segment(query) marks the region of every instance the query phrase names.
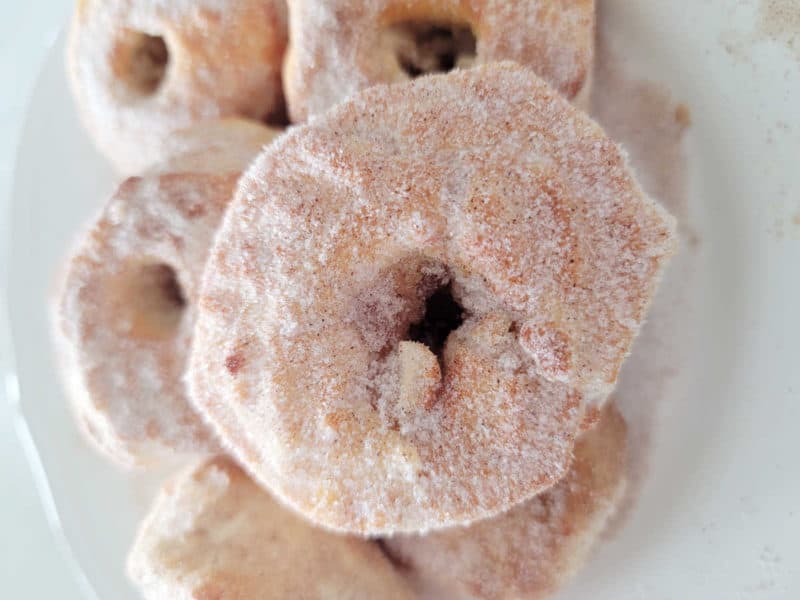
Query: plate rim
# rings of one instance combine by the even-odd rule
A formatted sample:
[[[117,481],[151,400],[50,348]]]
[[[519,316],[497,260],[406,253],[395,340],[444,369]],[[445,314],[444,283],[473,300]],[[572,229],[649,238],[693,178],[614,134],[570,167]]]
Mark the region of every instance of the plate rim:
[[[48,60],[63,42],[68,25],[63,23],[56,31],[55,35],[44,43],[42,60],[36,65],[37,72],[26,98],[21,127],[14,144],[14,154],[11,173],[11,184],[2,208],[4,219],[3,234],[0,243],[0,270],[2,274],[3,292],[0,296],[0,331],[7,332],[0,357],[0,375],[3,381],[0,392],[8,408],[13,432],[23,454],[51,535],[72,579],[76,583],[81,594],[89,600],[101,600],[76,554],[63,525],[63,519],[50,483],[50,476],[43,460],[23,405],[17,366],[17,337],[14,332],[12,309],[8,294],[11,287],[11,259],[15,239],[12,229],[14,210],[14,200],[20,196],[19,160],[22,141],[32,119],[31,100],[40,85]]]

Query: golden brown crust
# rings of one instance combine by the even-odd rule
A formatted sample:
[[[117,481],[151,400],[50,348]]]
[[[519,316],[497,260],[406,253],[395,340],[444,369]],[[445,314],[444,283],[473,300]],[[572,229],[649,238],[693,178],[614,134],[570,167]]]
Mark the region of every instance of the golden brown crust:
[[[128,559],[128,571],[147,600],[281,600],[292,598],[315,600],[383,598],[395,600],[411,600],[411,590],[373,542],[331,534],[314,528],[273,500],[228,459],[216,458],[194,467],[165,486],[142,525]]]
[[[330,528],[372,534],[427,530],[491,517],[550,487],[565,474],[586,402],[606,399],[642,320],[661,271],[674,248],[673,220],[640,190],[620,149],[591,121],[525,68],[505,63],[366,90],[325,115],[285,135],[256,160],[244,177],[218,236],[206,270],[188,381],[198,404],[242,463],[280,498],[317,523]],[[449,334],[441,355],[441,386],[433,386],[431,369],[425,369],[423,390],[435,389],[436,400],[402,403],[400,344],[423,314],[426,297],[446,283],[464,310],[464,323]]]
[[[68,67],[74,96],[83,121],[98,148],[123,174],[137,174],[158,161],[162,140],[171,132],[201,121],[221,117],[238,116],[261,120],[282,105],[280,69],[287,40],[285,0],[84,0],[75,11],[68,46]]]
[[[593,60],[595,16],[594,0],[526,0],[511,2],[504,0],[379,0],[368,2],[357,0],[289,0],[291,37],[284,68],[285,85],[290,114],[295,122],[301,122],[328,109],[358,91],[371,85],[403,81],[409,77],[402,65],[408,55],[424,70],[426,64],[437,60],[424,57],[426,45],[459,44],[458,38],[468,33],[455,33],[436,40],[437,30],[422,34],[422,42],[407,26],[456,26],[459,31],[471,30],[476,42],[475,48],[453,66],[462,66],[512,60],[530,68],[570,99],[586,94]],[[449,56],[451,52],[445,48],[437,51]]]
[[[566,477],[553,488],[500,516],[468,526],[419,536],[398,536],[383,542],[389,554],[405,567],[408,575],[423,597],[495,600],[522,598],[533,600],[548,596],[574,574],[586,559],[593,544],[618,506],[625,490],[627,457],[627,428],[621,415],[612,407],[606,405],[595,428],[581,437],[576,444],[574,460]]]

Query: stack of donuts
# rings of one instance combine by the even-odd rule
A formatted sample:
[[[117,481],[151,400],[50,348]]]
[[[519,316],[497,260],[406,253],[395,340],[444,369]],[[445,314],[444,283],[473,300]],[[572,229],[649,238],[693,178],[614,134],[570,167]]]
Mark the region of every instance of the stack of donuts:
[[[55,341],[76,423],[93,447],[124,468],[183,463],[182,471],[161,490],[132,545],[127,572],[147,600],[305,598],[541,598],[553,592],[579,568],[624,496],[627,458],[627,427],[611,396],[675,243],[674,221],[638,184],[622,151],[588,115],[596,10],[592,0],[292,0],[202,0],[78,0],[68,46],[68,66],[77,109],[94,144],[122,176],[122,183],[79,240],[66,263],[55,308]]]

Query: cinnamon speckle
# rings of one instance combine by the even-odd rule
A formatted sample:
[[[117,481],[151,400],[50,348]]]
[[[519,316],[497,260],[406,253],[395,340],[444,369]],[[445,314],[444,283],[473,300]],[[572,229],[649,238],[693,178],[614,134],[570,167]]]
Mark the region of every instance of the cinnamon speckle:
[[[154,420],[149,420],[146,426],[145,433],[149,439],[159,439],[161,431],[158,423]]]
[[[245,361],[244,356],[240,352],[236,352],[226,357],[225,362],[226,368],[230,374],[235,375],[240,369],[243,365]]]
[[[679,103],[675,110],[675,119],[678,124],[685,128],[689,127],[691,124],[691,113],[689,107],[684,103]]]
[[[196,218],[204,216],[206,213],[206,207],[201,203],[197,203],[187,207],[185,212],[188,218]]]

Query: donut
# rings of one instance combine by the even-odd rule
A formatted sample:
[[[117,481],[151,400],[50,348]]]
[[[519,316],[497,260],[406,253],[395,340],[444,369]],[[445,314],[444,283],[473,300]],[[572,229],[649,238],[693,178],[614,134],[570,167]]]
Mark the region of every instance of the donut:
[[[620,148],[595,124],[526,68],[505,62],[366,90],[307,124],[290,131],[265,150],[246,171],[214,243],[204,276],[187,378],[194,401],[238,460],[281,500],[322,527],[368,535],[423,531],[489,518],[553,486],[568,470],[574,439],[588,405],[607,398],[642,321],[664,265],[675,248],[674,220],[639,188]]]
[[[260,125],[228,121],[207,126],[220,136],[215,148],[206,155],[205,163],[193,143],[208,134],[194,130],[175,133],[173,147],[186,153],[171,160],[174,169],[182,164],[186,169],[130,178],[123,182],[78,244],[67,265],[56,307],[56,340],[67,387],[80,428],[97,448],[123,466],[148,465],[173,455],[217,450],[217,443],[187,399],[183,378],[195,312],[194,307],[204,263],[215,231],[234,191],[236,180],[249,161],[276,133]],[[220,160],[224,145],[235,148],[225,160]]]
[[[587,559],[593,545],[618,507],[626,489],[627,428],[621,415],[610,406],[606,406],[595,429],[579,438],[575,447],[575,458],[566,477],[553,488],[497,517],[462,528],[455,528],[422,535],[404,535],[382,541],[387,553],[401,566],[422,598],[441,598],[495,600],[522,598],[533,600],[548,596],[572,577]]]
[[[142,524],[128,559],[128,573],[147,600],[256,600],[299,598],[310,600],[382,598],[396,600],[412,600],[410,588],[374,542],[333,534],[314,528],[276,502],[227,458],[215,458],[192,467],[165,485]]]
[[[287,29],[285,0],[80,0],[77,4],[68,40],[68,68],[73,94],[80,117],[99,151],[111,161],[117,170],[125,174],[139,174],[151,165],[153,156],[169,133],[203,120],[233,116],[270,121],[284,111],[280,71],[287,40]]]
[[[268,143],[283,130],[267,127],[258,122],[240,118],[230,117],[201,122],[182,130],[174,132],[162,140],[161,146],[156,150],[154,163],[144,174],[180,173],[184,172],[208,174],[231,173],[240,174]]]
[[[326,110],[356,92],[376,84],[400,82],[421,75],[505,60],[513,60],[532,69],[568,98],[583,104],[587,102],[594,49],[595,0],[437,0],[289,0],[290,41],[284,66],[284,84],[290,116],[294,122],[301,122]]]

